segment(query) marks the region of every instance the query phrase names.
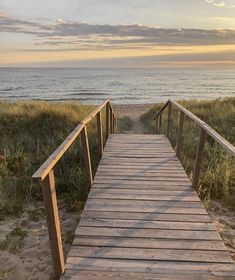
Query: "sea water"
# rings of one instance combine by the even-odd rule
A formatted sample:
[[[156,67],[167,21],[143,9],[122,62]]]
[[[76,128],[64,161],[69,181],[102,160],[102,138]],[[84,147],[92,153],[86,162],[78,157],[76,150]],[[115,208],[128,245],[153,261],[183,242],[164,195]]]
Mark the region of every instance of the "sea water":
[[[0,98],[9,100],[20,99],[52,100],[56,101],[69,100],[77,100],[83,103],[92,104],[97,104],[108,97],[116,104],[142,104],[153,103],[170,99],[178,100],[181,99],[210,99],[218,97],[235,96],[235,69],[152,69],[109,69],[65,68],[0,68]]]

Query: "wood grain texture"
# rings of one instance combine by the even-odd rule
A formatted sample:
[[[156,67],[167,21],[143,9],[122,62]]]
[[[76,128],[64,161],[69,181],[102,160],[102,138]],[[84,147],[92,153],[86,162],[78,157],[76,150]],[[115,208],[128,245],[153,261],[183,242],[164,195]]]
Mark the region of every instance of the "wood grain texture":
[[[110,134],[91,189],[78,226],[75,232],[75,237],[66,264],[66,271],[63,279],[94,279],[98,280],[112,279],[116,280],[125,279],[193,280],[200,279],[222,280],[235,278],[235,267],[227,250],[220,236],[207,213],[167,139],[164,135],[128,135]]]
[[[91,164],[90,149],[88,139],[87,130],[85,125],[81,133],[83,155],[85,166],[87,178],[87,183],[89,188],[90,188],[93,182],[93,177]]]
[[[58,210],[55,185],[54,173],[52,169],[43,182],[42,189],[44,201],[47,224],[51,251],[53,268],[54,268],[55,279],[59,279],[60,275],[64,272],[65,268],[64,261],[64,256],[63,252],[61,234],[61,230]]]
[[[103,142],[103,131],[102,120],[102,116],[101,112],[98,112],[97,115],[97,130],[98,136],[99,152],[101,158],[103,154],[104,143]]]

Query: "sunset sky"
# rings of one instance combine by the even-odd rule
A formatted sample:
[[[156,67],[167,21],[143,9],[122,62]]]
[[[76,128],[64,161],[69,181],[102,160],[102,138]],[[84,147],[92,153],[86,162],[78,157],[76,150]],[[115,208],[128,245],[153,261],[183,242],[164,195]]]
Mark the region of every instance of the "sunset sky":
[[[215,67],[235,67],[235,0],[124,0],[0,0],[0,66],[95,67],[200,67],[210,66]]]

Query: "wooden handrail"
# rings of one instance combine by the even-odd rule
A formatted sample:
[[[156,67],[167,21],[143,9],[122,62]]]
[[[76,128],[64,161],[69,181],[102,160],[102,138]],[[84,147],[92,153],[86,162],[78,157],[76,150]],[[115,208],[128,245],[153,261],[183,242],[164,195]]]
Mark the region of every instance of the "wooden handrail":
[[[85,166],[88,186],[90,188],[93,182],[93,178],[89,145],[86,125],[95,117],[97,116],[97,129],[100,155],[102,158],[103,150],[103,146],[102,117],[101,110],[106,107],[106,134],[108,138],[109,133],[114,133],[117,118],[115,114],[112,106],[109,100],[106,100],[94,110],[79,124],[77,126],[66,139],[54,152],[41,166],[32,176],[32,182],[39,183],[42,185],[44,202],[49,236],[53,266],[55,275],[55,279],[59,279],[63,273],[65,268],[64,263],[64,258],[61,237],[61,233],[56,193],[54,174],[53,168],[76,139],[81,134],[83,155]]]
[[[160,114],[161,113],[163,112],[165,108],[170,104],[168,103],[172,101],[168,100],[165,104],[166,105],[162,105],[164,106],[160,109],[160,112],[159,110],[155,117],[156,120],[157,118]]]
[[[235,157],[235,147],[228,141],[212,128],[210,126],[195,115],[184,107],[178,103],[174,101],[169,100],[161,109],[156,115],[155,118],[156,119],[159,115],[161,113],[165,110],[170,103],[178,108],[178,110],[182,112],[188,117],[192,120],[200,127],[217,142],[225,149],[234,157]]]
[[[206,123],[199,118],[191,112],[178,103],[174,101],[169,101],[192,120],[196,123],[209,135],[225,149],[234,157],[235,157],[235,147],[223,137],[212,128]]]
[[[204,146],[206,139],[207,134],[209,135],[228,152],[231,156],[235,157],[235,147],[206,123],[184,107],[178,103],[174,101],[168,100],[164,106],[160,110],[156,115],[154,119],[156,120],[156,129],[157,133],[161,133],[162,118],[162,114],[164,110],[168,107],[169,108],[168,113],[166,136],[169,137],[170,128],[171,120],[171,106],[173,105],[179,110],[180,114],[179,128],[178,132],[177,141],[176,154],[179,158],[181,149],[182,141],[182,135],[184,120],[184,116],[186,116],[196,123],[200,127],[200,131],[198,144],[197,148],[196,157],[193,173],[192,186],[197,189],[200,175],[201,162],[202,162]]]
[[[79,135],[84,127],[84,124],[78,124],[78,125],[72,132],[68,137],[51,155],[41,166],[33,175],[32,178],[33,182],[37,182],[36,183],[44,180],[45,178],[57,163],[67,150],[69,148]]]
[[[35,182],[43,181],[44,179],[49,173],[57,163],[67,150],[73,143],[80,134],[85,125],[91,121],[106,105],[107,104],[111,104],[109,100],[105,100],[104,102],[93,111],[79,124],[77,126],[66,139],[56,150],[42,165],[33,175],[31,179]]]

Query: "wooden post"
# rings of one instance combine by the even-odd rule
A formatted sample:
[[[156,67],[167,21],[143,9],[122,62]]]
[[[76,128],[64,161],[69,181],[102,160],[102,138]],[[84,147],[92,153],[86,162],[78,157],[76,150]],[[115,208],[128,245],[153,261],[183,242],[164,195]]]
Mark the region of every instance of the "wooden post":
[[[110,107],[108,102],[106,105],[106,141],[107,141],[109,134],[109,109],[110,111],[109,107]]]
[[[161,134],[162,122],[162,111],[159,115],[159,134]]]
[[[113,120],[112,129],[112,133],[116,132],[115,131],[115,116],[113,112],[112,115],[112,122]]]
[[[90,188],[93,182],[93,178],[91,165],[90,152],[88,140],[87,131],[86,127],[85,125],[81,132],[82,145],[83,149],[83,154],[85,165],[86,170],[87,178],[88,187]]]
[[[197,189],[200,175],[201,162],[202,162],[204,146],[206,137],[206,133],[204,129],[202,128],[201,127],[200,132],[199,139],[197,148],[196,159],[194,169],[192,184],[193,188]]]
[[[155,121],[155,126],[156,134],[160,133],[159,132],[159,124],[158,126],[159,121],[159,117],[157,115]]]
[[[169,100],[168,107],[168,111],[167,126],[166,135],[169,139],[170,128],[171,124],[171,103]]]
[[[179,159],[181,150],[182,142],[182,135],[183,131],[184,119],[184,114],[181,110],[180,112],[180,118],[178,131],[177,142],[176,155]]]
[[[115,119],[115,131],[117,127],[117,117],[113,118]]]
[[[101,112],[100,110],[97,114],[97,128],[98,136],[99,152],[101,158],[103,154],[103,136],[102,121],[102,117]]]
[[[110,132],[112,135],[113,131],[113,115],[111,107],[110,109]]]
[[[56,191],[55,186],[54,173],[52,169],[49,174],[45,178],[42,183],[43,183],[42,188],[43,195],[45,208],[47,224],[49,234],[49,238],[52,258],[52,262],[54,270],[55,275],[55,279],[59,279],[64,272],[65,268],[64,263],[64,257],[62,245],[61,232],[59,216],[57,204]]]

